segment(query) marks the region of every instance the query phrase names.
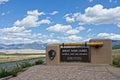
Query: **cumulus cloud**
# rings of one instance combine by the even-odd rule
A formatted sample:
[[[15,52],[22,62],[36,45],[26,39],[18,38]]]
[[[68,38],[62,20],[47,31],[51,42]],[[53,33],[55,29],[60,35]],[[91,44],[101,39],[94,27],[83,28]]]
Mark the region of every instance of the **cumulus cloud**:
[[[120,40],[120,34],[110,33],[100,33],[96,36],[103,38],[108,38],[113,39]]]
[[[56,39],[48,39],[47,38],[46,43],[60,43],[60,41]]]
[[[62,43],[65,42],[65,43],[76,42],[80,42],[83,38],[80,36],[74,35],[70,35],[68,36],[61,36],[57,37]]]
[[[81,31],[86,29],[82,26],[74,28],[73,29],[71,25],[70,25],[56,24],[52,26],[51,26],[46,29],[47,30],[51,32],[64,32],[65,35],[74,35],[79,33]]]
[[[24,38],[24,41],[23,38],[18,37],[20,38],[7,37],[0,37],[1,42],[0,43],[11,44],[17,44],[18,42],[21,43],[25,43],[23,42],[27,43],[28,41],[28,43],[32,41],[31,40],[27,38]]]
[[[78,34],[79,32],[79,30],[73,29],[69,30],[66,32],[66,34],[71,35]]]
[[[81,31],[86,29],[82,26],[79,27],[73,28],[67,31],[66,32],[67,35],[74,35],[79,33]]]
[[[68,36],[68,40],[74,41],[78,41],[82,39],[83,38],[75,35],[70,35],[72,36]]]
[[[39,25],[44,24],[50,24],[51,22],[51,21],[47,19],[44,19],[38,22]]]
[[[92,38],[87,38],[82,41],[86,42],[89,42],[90,39],[94,39]]]
[[[52,26],[51,26],[46,29],[47,30],[51,32],[64,32],[69,30],[73,28],[72,27],[71,25],[64,25],[60,24],[56,24]]]
[[[12,28],[8,28],[0,29],[1,34],[0,32],[0,40],[1,42],[0,43],[6,43],[4,44],[11,43],[22,43],[27,42],[25,43],[30,42],[30,41],[27,41],[30,39],[31,40],[30,37],[31,35],[32,37],[31,30],[25,30],[25,28],[24,27],[18,28],[20,27],[10,27]]]
[[[85,30],[85,27],[81,26],[80,27],[76,27],[76,29],[78,29],[80,31]]]
[[[120,24],[116,25],[119,27],[120,27]]]
[[[70,23],[75,22],[75,20],[74,16],[70,16],[73,14],[66,14],[64,17],[66,21]]]
[[[68,16],[71,20],[79,21],[81,23],[88,24],[92,24],[96,25],[101,24],[113,24],[120,25],[120,7],[119,6],[114,8],[111,8],[107,9],[109,8],[104,8],[103,5],[99,4],[96,5],[92,7],[89,7],[85,9],[85,13],[83,14],[82,14],[79,12],[71,14],[65,17],[66,21],[69,22],[69,20],[67,20]]]
[[[7,33],[15,33],[24,31],[26,29],[23,27],[18,27],[14,26],[12,27],[0,29],[0,32]]]
[[[24,37],[28,36],[31,32],[31,30],[28,30],[23,27],[18,27],[14,26],[12,27],[0,29],[1,34],[0,32],[1,37],[2,36],[11,37]]]
[[[32,33],[32,30],[28,30],[23,28],[19,28],[18,26],[18,28],[14,27],[15,28],[11,27],[13,28],[8,28],[0,29],[0,33],[1,31],[0,36],[0,40],[1,42],[0,43],[10,44],[13,43],[11,44],[16,43],[14,44],[23,43],[30,43],[36,41],[40,41],[46,43],[46,42],[48,38],[52,38],[54,36],[50,35],[52,34],[46,35],[39,33]]]
[[[24,43],[36,41],[42,39],[44,43],[44,39],[47,39],[49,36],[49,39],[51,35],[42,35],[44,34],[40,35],[39,33],[33,33],[31,29],[27,28],[30,27],[35,27],[39,26],[43,24],[50,24],[51,22],[50,20],[46,19],[39,20],[39,16],[45,15],[45,13],[43,12],[38,12],[38,10],[35,10],[31,11],[27,11],[27,16],[21,20],[19,20],[15,21],[13,25],[12,26],[12,27],[1,28],[0,31],[1,32],[0,35],[0,41],[1,41],[0,43]]]
[[[53,12],[49,14],[51,15],[55,15],[59,13],[58,11],[53,11]]]
[[[27,11],[27,16],[21,20],[17,20],[14,24],[14,26],[22,27],[20,26],[25,27],[36,27],[41,25],[42,24],[50,24],[51,22],[51,21],[47,19],[39,20],[39,16],[44,15],[46,14],[43,12],[38,12],[38,10],[34,10],[32,11]]]
[[[35,10],[31,11],[27,11],[27,14],[33,16],[38,16],[45,15],[45,13],[43,12],[38,12],[38,10]]]
[[[0,4],[2,4],[8,2],[10,0],[0,0]]]

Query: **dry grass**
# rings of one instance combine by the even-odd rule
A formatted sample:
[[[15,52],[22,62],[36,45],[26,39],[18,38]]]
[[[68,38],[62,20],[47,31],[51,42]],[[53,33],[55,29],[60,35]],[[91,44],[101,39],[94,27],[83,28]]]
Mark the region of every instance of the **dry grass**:
[[[43,55],[37,54],[8,54],[10,55],[7,54],[5,55],[0,55],[0,63],[9,62],[23,60],[27,59],[38,58],[45,57],[45,55],[41,54]]]
[[[6,62],[17,61],[27,59],[38,58],[45,57],[45,55],[43,54],[8,54],[4,55],[0,55],[0,63]],[[113,49],[112,51],[112,55],[113,59],[120,59],[120,49]]]
[[[113,63],[114,66],[119,67],[120,67],[120,49],[115,49],[113,50],[112,51]]]
[[[113,49],[112,51],[112,55],[113,59],[118,59],[119,58],[120,60],[120,49]]]

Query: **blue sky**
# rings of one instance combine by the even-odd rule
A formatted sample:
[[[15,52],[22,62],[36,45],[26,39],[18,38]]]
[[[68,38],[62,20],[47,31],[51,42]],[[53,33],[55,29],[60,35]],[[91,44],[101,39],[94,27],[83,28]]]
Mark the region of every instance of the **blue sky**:
[[[47,0],[0,0],[0,43],[9,44],[27,43],[36,42],[34,41],[45,43],[49,43],[78,42],[88,41],[89,39],[96,38],[108,38],[116,40],[120,40],[120,0],[61,0],[51,0],[53,1]]]

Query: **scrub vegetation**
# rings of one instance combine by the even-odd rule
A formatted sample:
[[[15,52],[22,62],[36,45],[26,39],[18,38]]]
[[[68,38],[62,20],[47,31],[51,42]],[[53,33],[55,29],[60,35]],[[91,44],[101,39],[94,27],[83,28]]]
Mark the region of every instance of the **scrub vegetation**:
[[[45,57],[45,54],[3,54],[1,55],[0,56],[0,63],[9,62],[17,61],[31,59],[38,58]]]
[[[112,52],[113,61],[113,65],[117,67],[120,67],[120,49],[113,49]]]
[[[45,61],[39,60],[33,63],[25,62],[18,64],[17,63],[15,68],[11,70],[6,70],[8,69],[2,68],[0,71],[0,78],[7,77],[7,76],[11,76],[16,77],[19,72],[21,72],[25,71],[25,68],[29,67],[40,64],[44,64],[42,63]]]

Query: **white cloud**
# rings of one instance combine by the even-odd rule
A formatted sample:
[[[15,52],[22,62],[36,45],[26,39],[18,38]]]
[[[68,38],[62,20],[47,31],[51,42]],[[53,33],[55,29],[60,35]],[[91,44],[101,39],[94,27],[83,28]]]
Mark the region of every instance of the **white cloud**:
[[[20,27],[16,28],[11,28],[7,29],[9,28],[0,29],[0,33],[1,31],[0,36],[0,40],[1,42],[0,43],[10,44],[13,43],[11,44],[16,43],[18,44],[19,43],[30,43],[36,41],[40,41],[46,43],[47,39],[52,38],[53,38],[52,34],[46,35],[39,33],[32,33],[32,30],[28,30],[24,29],[20,28],[22,29],[17,29]]]
[[[46,29],[47,30],[51,32],[64,32],[65,35],[74,35],[79,33],[81,31],[86,29],[82,26],[74,28],[73,29],[71,25],[70,25],[56,24],[52,26],[51,26]]]
[[[120,27],[120,24],[116,25],[119,27]]]
[[[45,24],[50,24],[51,22],[51,21],[47,19],[44,19],[38,22],[40,24],[38,25]]]
[[[112,1],[113,0],[109,0],[110,4]]]
[[[52,33],[48,35],[44,35],[40,33],[34,35],[36,36],[40,39],[44,39],[42,40],[53,38],[53,34]]]
[[[85,30],[85,27],[81,26],[80,27],[76,27],[76,29],[78,29],[80,31]]]
[[[35,10],[31,11],[27,11],[27,14],[33,16],[38,16],[45,15],[45,13],[43,12],[38,12],[38,10]]]
[[[4,16],[10,13],[10,11],[6,11],[8,12],[2,12],[1,15]]]
[[[79,33],[81,31],[86,29],[82,26],[79,27],[76,27],[74,30],[73,28],[67,31],[66,34],[69,35],[74,35]]]
[[[1,42],[0,43],[5,43],[5,44],[8,44],[8,43],[27,43],[27,42],[31,42],[27,40],[31,40],[32,41],[32,39],[29,38],[33,35],[31,34],[31,30],[23,30],[22,28],[21,29],[15,29],[15,28],[12,29],[11,27],[10,30],[8,28],[0,29],[1,33],[0,33],[0,40]],[[10,31],[10,30],[12,30]],[[18,30],[18,31],[17,31]],[[22,30],[23,30],[23,31]]]
[[[60,43],[60,41],[56,39],[48,39],[47,38],[46,43]]]
[[[0,14],[3,16],[6,14],[4,13]]]
[[[87,32],[88,33],[92,31],[92,29],[88,29]]]
[[[67,25],[57,24],[56,25],[48,27],[49,28],[45,29],[51,32],[64,32],[73,28],[72,27],[71,25]]]
[[[75,19],[74,18],[66,17],[66,21],[72,23],[70,22],[75,22]]]
[[[2,4],[8,2],[10,0],[0,0],[0,4]]]
[[[9,43],[7,44],[16,43],[27,43],[36,41],[40,40],[44,42],[49,38],[47,37],[51,38],[52,38],[52,37],[51,33],[50,35],[45,35],[41,34],[40,36],[40,33],[36,33],[32,32],[32,30],[26,27],[36,27],[41,25],[42,24],[50,24],[51,22],[50,20],[46,19],[39,20],[39,16],[45,15],[45,13],[43,12],[38,12],[38,10],[34,10],[32,11],[27,11],[27,16],[21,20],[18,20],[15,22],[14,23],[12,26],[13,27],[1,28],[0,30],[1,34],[0,32],[0,41],[1,41],[0,43],[5,43],[5,44]]]
[[[100,33],[96,36],[103,38],[109,38],[115,40],[120,40],[120,34],[110,33]]]
[[[72,36],[68,36],[68,40],[75,41],[79,41],[83,38],[75,35],[70,35]]]
[[[73,29],[69,30],[66,32],[66,34],[71,35],[78,34],[79,32],[79,30]]]
[[[72,14],[66,14],[64,17],[66,21],[70,23],[75,22],[75,18],[73,17],[68,17]]]
[[[93,0],[89,0],[89,2],[93,2]]]
[[[94,39],[92,38],[88,38],[83,40],[84,42],[88,42],[90,39]]]
[[[57,39],[61,41],[60,42],[64,43],[63,42],[65,43],[76,42],[81,42],[81,41],[83,38],[79,36],[75,35],[70,35],[68,36],[58,36]]]
[[[50,13],[50,15],[54,15],[60,13],[57,11],[52,11],[54,12]]]
[[[113,3],[111,2],[115,3],[118,1],[116,0],[109,0],[110,3]]]
[[[1,42],[0,43],[9,44],[15,44],[26,43],[30,43],[34,40],[32,40],[28,38],[16,37],[17,38],[13,37],[3,37],[1,38],[0,36],[0,40]]]
[[[42,24],[49,24],[52,22],[50,20],[46,19],[41,20],[40,22],[39,17],[39,16],[44,15],[46,14],[43,12],[38,12],[38,10],[32,10],[34,11],[29,11],[27,12],[27,16],[21,20],[17,20],[14,24],[14,26],[23,27],[36,27],[41,25]]]
[[[103,5],[99,4],[96,5],[92,7],[87,7],[89,8],[85,9],[85,12],[86,13],[82,14],[78,12],[73,14],[69,14],[69,16],[65,17],[65,18],[67,22],[67,17],[68,17],[75,20],[75,21],[79,21],[80,23],[89,24],[96,24],[94,25],[99,24],[113,24],[120,25],[120,7],[119,6],[114,8],[111,8],[107,9],[109,8],[104,8]]]
[[[3,36],[11,38],[24,38],[30,36],[31,36],[31,30],[27,30],[23,27],[19,27],[13,26],[14,27],[0,29],[0,33],[1,31],[0,36]]]
[[[88,33],[87,36],[87,38],[93,38],[98,34],[94,33]]]
[[[14,27],[0,29],[0,32],[7,33],[14,33],[21,32],[26,29],[24,27],[20,27],[12,26]]]

